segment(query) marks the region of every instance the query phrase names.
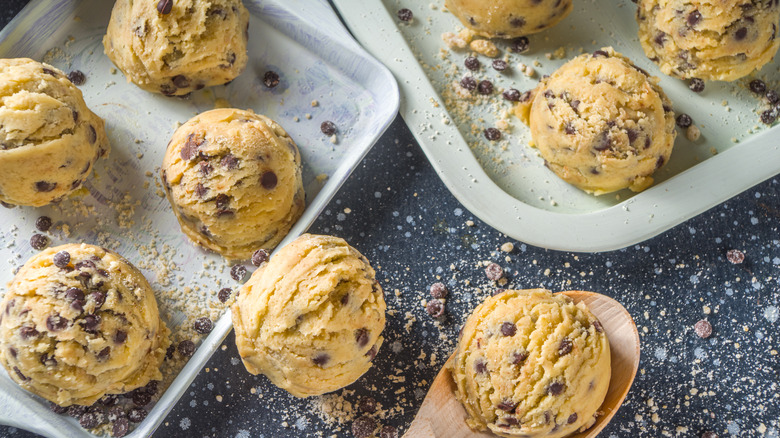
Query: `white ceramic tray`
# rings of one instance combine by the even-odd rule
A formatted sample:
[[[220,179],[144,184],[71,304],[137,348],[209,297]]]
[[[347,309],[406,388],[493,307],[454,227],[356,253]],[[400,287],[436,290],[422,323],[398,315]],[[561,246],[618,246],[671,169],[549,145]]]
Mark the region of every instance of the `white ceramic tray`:
[[[635,4],[628,0],[575,0],[572,14],[551,30],[530,36],[531,50],[524,55],[509,53],[506,42],[496,43],[509,58],[511,70],[501,74],[490,68],[490,59],[479,55],[483,68],[473,75],[479,79],[488,78],[500,89],[513,87],[523,91],[533,88],[542,74],[549,74],[571,57],[611,44],[652,74],[659,77],[677,112],[687,112],[701,129],[702,139],[690,143],[680,131],[670,162],[655,175],[656,185],[638,195],[625,190],[613,195],[590,196],[563,182],[545,168],[535,149],[528,148],[529,130],[518,120],[511,117],[513,128],[499,146],[488,144],[481,131],[495,123],[497,111],[492,104],[471,106],[465,119],[446,106],[446,97],[464,74],[463,62],[470,50],[443,52],[442,32],[455,32],[463,27],[453,15],[443,10],[444,0],[333,0],[354,36],[394,73],[401,89],[401,113],[441,179],[461,203],[482,220],[513,238],[545,248],[586,252],[613,250],[646,240],[710,208],[780,172],[780,125],[769,129],[758,121],[759,100],[744,88],[745,80],[737,84],[709,82],[701,96],[690,91],[684,82],[664,76],[645,56],[636,36]],[[757,75],[778,88],[780,55]],[[411,24],[402,23],[396,16],[399,8],[409,8],[415,16]],[[535,65],[537,76],[530,79],[519,71],[517,64]],[[511,108],[496,92],[493,101],[501,110]],[[563,59],[547,58],[561,46],[567,50]]]
[[[166,200],[159,195],[158,172],[165,148],[176,122],[184,122],[197,113],[214,107],[216,99],[226,99],[233,107],[248,108],[270,116],[287,129],[301,150],[307,199],[306,211],[280,247],[306,230],[397,114],[398,88],[391,74],[352,39],[325,0],[267,0],[244,1],[252,15],[249,31],[249,63],[245,72],[229,85],[195,92],[188,100],[147,93],[126,82],[121,72],[112,72],[113,65],[104,54],[101,42],[113,2],[102,0],[33,0],[0,34],[0,56],[43,59],[66,72],[77,69],[87,74],[87,81],[81,88],[91,109],[105,119],[112,149],[108,158],[97,162],[96,175],[85,183],[89,193],[61,205],[38,208],[0,208],[0,259],[9,262],[0,272],[0,284],[7,284],[16,268],[36,252],[28,245],[36,217],[48,214],[55,222],[51,245],[69,242],[96,243],[111,247],[142,269],[156,291],[190,287],[198,300],[205,296],[212,298],[221,287],[238,285],[229,279],[227,265],[218,255],[208,254],[194,246],[182,234]],[[91,437],[71,418],[51,413],[46,402],[23,391],[0,371],[0,423],[19,427],[50,437]],[[229,312],[225,312],[165,393],[129,437],[150,436],[232,328]],[[167,324],[173,328],[186,319],[176,302],[158,297],[162,312],[172,315]],[[338,143],[333,145],[320,131],[320,122],[331,119],[339,128]],[[169,255],[176,266],[164,279],[155,267],[160,257],[155,251]],[[267,69],[281,73],[281,84],[269,91],[260,80]],[[136,223],[129,227],[116,220],[117,212],[110,204],[130,205],[139,204],[124,213]],[[61,229],[63,223],[69,226],[69,234]],[[121,200],[128,193],[132,200]]]

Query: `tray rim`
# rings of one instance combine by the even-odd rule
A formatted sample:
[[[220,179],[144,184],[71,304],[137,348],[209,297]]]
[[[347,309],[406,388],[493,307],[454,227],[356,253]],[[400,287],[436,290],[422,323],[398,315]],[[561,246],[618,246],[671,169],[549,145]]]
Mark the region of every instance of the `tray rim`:
[[[497,185],[482,168],[455,124],[437,126],[438,135],[434,138],[414,127],[430,125],[432,113],[443,114],[454,120],[411,50],[408,42],[397,29],[397,22],[382,0],[332,0],[350,31],[372,55],[384,63],[396,77],[401,93],[401,114],[433,167],[453,196],[471,212],[492,227],[517,240],[542,248],[583,253],[613,251],[643,242],[683,222],[780,173],[780,140],[780,125],[768,129],[616,205],[592,212],[578,213],[558,213],[531,206],[511,196]],[[438,104],[434,112],[430,102]],[[398,50],[387,50],[388,45]]]
[[[382,91],[381,96],[392,98],[382,102],[383,111],[374,112],[372,117],[379,121],[377,130],[364,137],[357,148],[336,169],[309,204],[299,220],[275,249],[274,253],[306,231],[326,208],[350,175],[389,127],[398,113],[400,102],[398,85],[389,70],[356,42],[327,0],[248,0],[250,12],[254,10],[263,10],[271,3],[298,19],[312,35],[332,41],[340,50],[329,55],[350,53],[364,65],[369,65],[375,75],[363,75],[361,85],[375,97],[379,97],[378,84],[389,88]],[[179,372],[146,417],[127,437],[151,436],[185,392],[200,371],[223,342],[232,328],[231,312],[229,307],[217,321],[211,333],[203,339],[195,353]],[[72,433],[87,437],[96,436],[81,428],[76,429],[63,417],[54,425],[49,423],[45,414],[47,410],[37,403],[31,401],[39,398],[23,390],[7,378],[12,386],[11,393],[5,392],[4,382],[0,382],[0,404],[14,406],[14,413],[4,410],[0,414],[0,423],[21,428],[50,437],[70,437]],[[0,32],[0,48],[13,37],[20,36],[27,30],[23,25],[39,20],[46,12],[78,3],[82,0],[31,0]],[[316,14],[318,19],[330,22],[326,32],[307,21]],[[328,62],[328,53],[320,53],[321,59],[348,76],[343,65]],[[305,46],[300,40],[285,32],[283,28],[274,26],[280,31]]]

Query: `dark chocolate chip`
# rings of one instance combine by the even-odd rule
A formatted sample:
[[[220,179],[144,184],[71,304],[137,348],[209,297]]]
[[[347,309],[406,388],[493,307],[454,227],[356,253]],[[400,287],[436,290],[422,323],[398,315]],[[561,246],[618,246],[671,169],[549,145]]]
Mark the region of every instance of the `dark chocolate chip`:
[[[24,340],[30,339],[31,338],[36,337],[40,334],[39,333],[34,327],[22,326],[19,331],[20,337]]]
[[[501,72],[506,70],[509,66],[507,62],[503,60],[499,59],[492,61],[492,67],[497,71]]]
[[[746,38],[748,31],[747,27],[742,27],[737,30],[734,35],[735,39],[735,40],[740,41]]]
[[[223,303],[227,302],[230,297],[232,293],[232,289],[230,288],[222,288],[218,293],[218,297],[219,301]]]
[[[477,84],[476,80],[472,77],[471,76],[467,76],[463,78],[462,78],[460,82],[461,87],[467,90],[472,91],[477,88]]]
[[[519,421],[517,418],[513,417],[504,417],[503,419],[505,423],[506,423],[511,426],[515,426],[519,425]]]
[[[247,271],[246,267],[242,265],[234,265],[231,269],[230,274],[231,278],[232,278],[236,281],[240,282],[241,281],[245,278]]]
[[[144,390],[139,390],[143,388],[139,388],[132,392],[132,400],[135,405],[139,407],[143,407],[149,404],[152,398],[152,394],[151,394]]]
[[[238,167],[239,161],[235,156],[230,153],[228,153],[221,159],[220,164],[224,167],[230,170],[235,169]]]
[[[696,78],[692,78],[690,81],[689,85],[689,89],[694,92],[698,93],[702,92],[705,88],[705,83],[702,79]]]
[[[58,73],[55,71],[46,67],[43,67],[43,72],[50,75],[55,77],[59,77]]]
[[[51,402],[49,402],[49,409],[56,414],[60,414],[60,415],[65,413],[69,410],[67,409],[69,408],[60,406],[58,404]]]
[[[495,141],[500,140],[501,136],[501,132],[498,129],[491,127],[484,130],[484,137],[491,141]]]
[[[44,249],[49,245],[50,241],[48,237],[44,235],[35,233],[30,240],[30,244],[33,249],[40,250]]]
[[[41,355],[40,359],[40,363],[45,366],[52,366],[52,367],[57,365],[57,361],[53,355],[49,357],[49,355],[45,353]]]
[[[280,81],[280,77],[279,74],[273,71],[266,71],[263,77],[263,84],[268,88],[273,88],[279,85]]]
[[[93,333],[97,331],[97,328],[101,321],[100,315],[90,314],[85,316],[83,320],[82,325],[85,331]]]
[[[195,320],[193,324],[193,327],[196,332],[200,334],[204,334],[204,335],[209,333],[213,330],[214,326],[213,322],[209,318],[205,317],[202,317]]]
[[[564,132],[569,135],[573,135],[576,133],[576,129],[571,122],[566,122],[564,125]]]
[[[199,139],[196,134],[193,133],[188,135],[184,145],[181,150],[180,153],[181,158],[186,161],[190,161],[198,154],[198,150],[204,142],[204,140]]]
[[[399,434],[397,428],[393,426],[388,425],[384,425],[386,426],[383,426],[380,432],[380,438],[398,438]]]
[[[516,53],[523,53],[529,50],[530,44],[528,38],[523,36],[515,39],[511,42],[510,46],[510,50]]]
[[[326,120],[321,123],[320,128],[321,132],[327,136],[331,136],[337,133],[337,128],[335,124],[331,121]]]
[[[427,303],[425,308],[427,313],[433,318],[437,318],[441,317],[444,313],[445,307],[442,301],[438,299],[430,299]]]
[[[351,427],[352,433],[355,438],[367,438],[373,436],[376,428],[377,427],[376,422],[373,418],[367,416],[363,416],[354,420]]]
[[[86,77],[84,73],[79,70],[72,70],[68,75],[68,79],[75,85],[79,86],[84,84],[86,80]]]
[[[406,8],[401,8],[397,13],[398,19],[405,22],[409,22],[413,19],[413,15],[412,11]]]
[[[172,9],[173,1],[174,0],[159,0],[159,1],[157,5],[157,9],[160,14],[166,15],[170,13]]]
[[[508,412],[512,412],[517,407],[517,403],[516,403],[511,400],[505,400],[503,401],[497,405],[498,408]]]
[[[52,219],[47,216],[41,216],[37,218],[35,222],[35,226],[38,230],[42,232],[46,232],[51,228],[52,224]]]
[[[173,84],[164,83],[160,85],[160,90],[163,95],[170,96],[176,93],[177,89]]]
[[[39,192],[49,192],[53,190],[57,187],[57,182],[37,181],[35,184],[36,190]]]
[[[557,396],[563,393],[565,389],[565,385],[564,383],[559,381],[557,381],[550,383],[551,384],[547,387],[547,391],[550,395]]]
[[[576,422],[578,418],[578,414],[576,413],[574,413],[570,415],[567,420],[567,424],[572,424]]]
[[[102,411],[98,408],[94,409],[91,406],[84,414],[79,417],[79,423],[83,428],[88,429],[93,429],[102,424],[105,423],[105,416]]]
[[[110,347],[104,347],[99,353],[98,351],[97,357],[99,360],[103,360],[107,359],[110,353]]]
[[[522,363],[527,359],[529,355],[527,352],[524,352],[514,351],[510,357],[510,363],[517,365]]]
[[[524,17],[511,17],[509,21],[510,25],[515,28],[520,28],[526,25],[526,21]]]
[[[654,41],[657,45],[663,47],[665,43],[666,38],[666,34],[664,32],[660,32],[655,36]]]
[[[361,348],[368,344],[369,340],[369,333],[367,329],[366,328],[362,328],[355,331],[355,337],[357,345]]]
[[[490,280],[497,281],[504,277],[504,269],[499,265],[495,263],[490,263],[485,269],[486,277]]]
[[[95,304],[95,309],[102,307],[105,302],[106,297],[106,293],[102,291],[94,291],[90,293],[90,297],[91,297]]]
[[[558,354],[559,356],[563,356],[567,355],[572,352],[573,346],[572,342],[568,337],[564,337],[561,341],[558,348]]]
[[[62,330],[68,327],[69,323],[69,320],[65,318],[58,314],[53,314],[48,316],[46,321],[46,325],[49,331],[54,332]]]
[[[705,339],[710,337],[712,333],[712,326],[708,321],[704,320],[699,320],[694,326],[695,333],[701,338]]]
[[[596,332],[601,333],[603,332],[603,327],[599,320],[597,320],[592,323],[592,324]]]
[[[230,202],[230,198],[227,194],[219,193],[215,198],[215,204],[217,209],[224,209],[228,207],[229,207]]]
[[[602,151],[606,150],[610,148],[612,143],[611,139],[609,135],[609,130],[604,130],[600,135],[594,148],[597,151]]]
[[[127,338],[127,332],[118,329],[114,336],[114,340],[113,338],[115,344],[121,344],[125,342]]]
[[[603,50],[597,50],[595,51],[594,51],[592,56],[595,58],[600,56],[608,58],[609,57],[609,53]]]
[[[766,100],[771,104],[775,104],[779,102],[780,100],[780,95],[774,90],[768,90],[765,95]]]
[[[372,397],[368,396],[365,396],[361,398],[358,406],[361,411],[368,414],[372,414],[376,412],[377,404],[376,400]]]
[[[475,71],[479,69],[481,64],[477,57],[467,57],[464,62],[465,67],[470,70]]]
[[[688,26],[692,27],[699,23],[702,18],[702,14],[697,10],[695,10],[689,14],[686,19]]]
[[[749,88],[753,93],[761,95],[765,93],[766,91],[766,85],[763,81],[759,79],[755,79],[749,83]]]
[[[176,350],[176,347],[173,345],[169,345],[169,346],[166,351],[165,359],[167,360],[172,359],[174,354]]]
[[[90,124],[88,127],[89,140],[90,144],[94,144],[97,138],[97,134],[95,128]],[[105,153],[102,149],[101,151],[101,156]]]
[[[197,183],[195,189],[195,193],[198,198],[203,199],[207,194],[209,190],[207,187],[200,183]]]
[[[330,356],[326,353],[317,353],[312,359],[313,363],[321,367],[327,364],[330,359]]]
[[[175,75],[171,80],[176,87],[179,88],[188,88],[190,84],[189,80],[186,76],[182,75]]]
[[[479,94],[486,95],[490,95],[493,91],[493,83],[488,80],[481,80],[477,86],[477,90]]]
[[[364,355],[370,358],[370,361],[373,361],[376,356],[378,351],[378,347],[375,345],[371,347],[371,349]]]
[[[259,249],[254,252],[251,258],[251,262],[254,266],[259,267],[269,259],[269,252],[264,249]]]
[[[763,111],[760,116],[760,120],[765,124],[770,125],[774,123],[777,120],[779,112],[777,107]]]
[[[517,89],[510,88],[502,93],[502,95],[504,99],[512,102],[516,102],[520,100],[521,94]]]
[[[134,407],[129,410],[127,414],[127,418],[134,423],[140,423],[145,419],[147,415],[147,411],[142,407]]]
[[[693,123],[692,118],[688,115],[684,113],[681,113],[676,119],[676,123],[679,127],[684,129],[690,127]]]
[[[189,357],[193,355],[195,350],[195,345],[193,341],[189,340],[182,340],[178,345],[177,350],[182,357]]]
[[[664,165],[665,161],[665,160],[664,156],[659,156],[657,160],[655,168],[656,168],[656,170],[660,168]]]
[[[342,306],[346,306],[348,304],[349,300],[349,294],[347,293],[341,297],[340,302]]]
[[[501,325],[500,330],[502,334],[503,335],[509,337],[513,336],[516,334],[517,328],[515,324],[511,322],[505,322]]]
[[[278,183],[278,179],[276,174],[272,171],[267,171],[262,174],[261,179],[261,184],[265,189],[270,190],[274,189]]]
[[[432,297],[437,299],[441,299],[446,298],[448,294],[448,289],[442,282],[438,282],[431,285],[429,290]]]
[[[111,430],[112,437],[118,438],[121,437],[125,437],[129,432],[129,428],[130,428],[129,424],[128,419],[123,417],[120,417],[113,421],[112,426],[112,432]]]
[[[479,374],[484,374],[488,372],[487,364],[485,363],[483,359],[479,359],[475,361],[474,365],[475,371]]]

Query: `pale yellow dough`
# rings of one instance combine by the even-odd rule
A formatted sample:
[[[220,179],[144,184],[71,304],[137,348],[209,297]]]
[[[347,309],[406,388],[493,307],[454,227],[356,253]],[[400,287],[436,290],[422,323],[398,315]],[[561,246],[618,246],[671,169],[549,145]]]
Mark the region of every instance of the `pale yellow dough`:
[[[544,1],[534,0],[446,0],[446,6],[465,26],[482,36],[490,38],[512,38],[536,33],[556,25],[572,11],[572,0],[548,0]]]
[[[639,0],[637,15],[640,42],[647,56],[657,64],[663,73],[681,78],[698,78],[708,80],[732,81],[748,75],[771,61],[780,46],[778,27],[780,23],[780,4],[774,0]]]
[[[105,394],[121,394],[145,385],[151,380],[161,380],[160,366],[169,343],[169,330],[159,317],[157,305],[152,289],[142,274],[121,256],[98,247],[85,244],[69,244],[47,249],[28,260],[9,284],[0,307],[0,360],[11,378],[23,388],[61,406],[92,404]],[[54,265],[54,255],[64,251],[71,257],[64,269]]]
[[[281,241],[302,213],[305,206],[300,154],[296,145],[280,125],[268,118],[249,111],[227,108],[207,111],[196,116],[177,129],[170,140],[162,165],[161,176],[166,193],[183,231],[193,241],[230,259],[248,259],[259,248],[271,250]]]
[[[24,58],[0,59],[0,201],[7,204],[35,206],[42,206],[60,200],[79,187],[89,175],[97,159],[109,152],[109,143],[104,130],[104,121],[89,110],[79,89],[75,87],[63,72],[47,64]]]
[[[456,395],[468,413],[467,423],[474,430],[490,429],[493,433],[506,437],[544,438],[559,438],[593,426],[597,412],[606,395],[611,375],[610,351],[608,339],[600,323],[584,304],[575,304],[563,294],[553,295],[545,289],[509,290],[489,298],[477,307],[467,319],[452,361],[452,374],[456,384]]]
[[[658,84],[658,80],[637,67],[628,59],[611,48],[604,48],[591,54],[585,54],[572,59],[547,78],[542,79],[528,99],[516,105],[516,113],[521,120],[530,126],[532,138],[547,166],[562,179],[589,193],[599,195],[627,188],[638,193],[652,185],[654,172],[668,162],[676,135],[674,114],[669,100]]]
[[[169,95],[184,95],[204,87],[224,84],[236,78],[245,68],[247,61],[247,46],[249,13],[240,0],[214,0],[210,1],[184,0],[174,0],[169,14],[163,14],[158,11],[158,1],[116,0],[106,34],[103,40],[105,53],[124,74],[128,80],[147,91]]]
[[[354,382],[368,370],[383,341],[381,334],[385,326],[385,303],[382,290],[367,259],[341,238],[327,236],[304,234],[280,250],[264,265],[257,270],[242,288],[232,309],[232,314],[238,350],[248,371],[253,374],[264,373],[272,383],[299,398],[335,391]]]

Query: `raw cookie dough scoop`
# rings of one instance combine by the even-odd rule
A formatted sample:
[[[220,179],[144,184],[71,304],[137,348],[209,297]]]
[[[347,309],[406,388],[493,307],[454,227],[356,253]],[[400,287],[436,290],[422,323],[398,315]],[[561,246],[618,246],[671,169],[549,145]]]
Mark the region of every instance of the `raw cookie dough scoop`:
[[[482,36],[490,38],[512,38],[536,33],[551,27],[555,25],[566,17],[572,10],[572,0],[543,1],[537,0],[446,0],[446,6],[465,26]]]

